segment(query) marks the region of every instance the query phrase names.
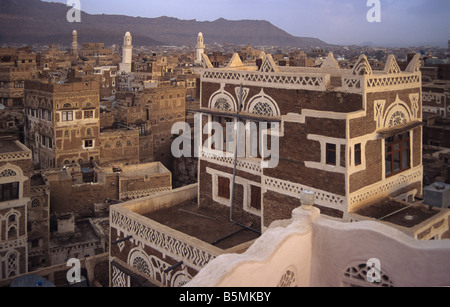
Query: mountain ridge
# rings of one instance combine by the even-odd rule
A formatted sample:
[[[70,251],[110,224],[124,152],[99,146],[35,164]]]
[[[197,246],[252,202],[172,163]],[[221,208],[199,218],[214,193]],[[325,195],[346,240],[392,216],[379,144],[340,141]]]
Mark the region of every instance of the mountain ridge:
[[[107,45],[122,44],[123,35],[128,31],[133,35],[133,45],[138,46],[179,45],[195,45],[198,32],[204,33],[206,44],[219,43],[226,43],[240,45],[268,46],[313,47],[325,47],[330,45],[314,37],[296,37],[277,27],[265,20],[227,20],[222,18],[212,21],[182,20],[174,17],[164,16],[153,18],[100,14],[92,15],[81,11],[81,23],[71,23],[66,20],[67,12],[71,9],[64,4],[37,0],[0,0],[0,44],[39,44],[44,45],[53,44],[70,45],[72,31],[76,29],[79,33],[79,43],[88,42],[103,42]]]

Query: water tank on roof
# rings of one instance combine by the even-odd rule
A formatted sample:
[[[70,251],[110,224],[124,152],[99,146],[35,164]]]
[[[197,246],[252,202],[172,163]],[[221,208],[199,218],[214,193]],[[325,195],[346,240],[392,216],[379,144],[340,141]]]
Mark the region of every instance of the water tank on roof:
[[[424,188],[424,194],[425,204],[429,205],[433,207],[444,208],[450,208],[450,184],[442,183],[435,183],[431,185]]]

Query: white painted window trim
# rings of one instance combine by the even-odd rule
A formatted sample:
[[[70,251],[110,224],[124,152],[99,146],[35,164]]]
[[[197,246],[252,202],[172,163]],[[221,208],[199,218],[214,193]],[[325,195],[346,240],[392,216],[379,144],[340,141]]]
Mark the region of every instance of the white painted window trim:
[[[340,165],[341,157],[341,146],[348,145],[347,140],[343,139],[332,138],[320,135],[313,135],[311,134],[307,136],[308,140],[318,141],[321,146],[321,162],[317,162],[305,161],[305,167],[312,168],[322,170],[330,172],[341,173],[346,174],[347,168]],[[336,144],[336,166],[330,165],[326,163],[326,144]],[[346,165],[348,165],[348,157],[345,157]]]
[[[91,150],[95,149],[95,139],[83,139],[82,142],[82,146],[83,150]],[[92,147],[85,147],[85,141],[90,141],[88,140],[92,140]]]
[[[228,173],[223,172],[207,167],[206,172],[212,176],[212,195],[213,201],[228,207],[231,207],[231,197],[233,181],[233,175]],[[250,206],[251,200],[251,194],[250,190],[251,186],[261,187],[261,194],[263,190],[261,184],[256,182],[250,181],[246,179],[236,176],[236,184],[243,185],[243,207],[244,211],[253,214],[257,216],[261,216],[262,208],[261,204],[261,210],[254,209]],[[218,196],[218,178],[219,176],[230,180],[230,199],[226,199]]]
[[[362,171],[366,170],[367,166],[366,151],[366,145],[369,140],[366,135],[364,138],[360,138],[352,139],[348,144],[347,150],[347,154],[349,154],[350,155],[346,157],[347,164],[346,162],[348,173],[349,175]],[[359,165],[355,165],[355,147],[357,144],[361,144],[361,164]]]

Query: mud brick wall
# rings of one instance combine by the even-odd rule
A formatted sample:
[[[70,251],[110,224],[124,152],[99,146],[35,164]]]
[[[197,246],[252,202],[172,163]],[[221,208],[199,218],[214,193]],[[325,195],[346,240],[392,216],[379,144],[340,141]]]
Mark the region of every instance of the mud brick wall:
[[[200,165],[199,180],[200,191],[199,192],[199,206],[212,207],[221,210],[230,210],[229,207],[218,203],[213,200],[213,180],[212,175],[207,173],[206,169],[209,168],[232,175],[233,173],[233,169],[208,162],[203,160],[199,160]],[[235,192],[233,206],[233,218],[242,223],[252,222],[253,226],[251,227],[258,229],[261,225],[261,217],[250,213],[244,210],[244,187],[240,184],[236,183],[235,188]],[[259,183],[261,180],[260,176],[253,175],[248,173],[237,170],[236,173],[236,177],[238,177]],[[231,189],[230,191],[230,197],[231,195]]]
[[[115,130],[103,132],[100,135],[100,165],[108,165],[112,163],[126,161],[127,163],[134,164],[139,163],[140,159],[140,154],[139,133],[138,129],[129,130],[125,130]]]

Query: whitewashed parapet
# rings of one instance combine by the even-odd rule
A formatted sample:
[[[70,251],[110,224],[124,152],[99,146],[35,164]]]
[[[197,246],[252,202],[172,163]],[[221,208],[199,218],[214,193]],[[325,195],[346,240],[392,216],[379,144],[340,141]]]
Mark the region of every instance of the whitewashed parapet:
[[[287,225],[280,221],[275,222],[247,251],[242,254],[224,254],[219,256],[198,273],[185,287],[306,287],[310,285],[310,274],[312,249],[311,248],[312,238],[312,222],[321,215],[319,209],[306,210],[301,207],[293,211],[293,218],[285,221]]]
[[[294,197],[299,199],[299,205],[300,203],[300,196],[303,190],[307,190],[315,192],[316,198],[315,204],[318,205],[343,211],[345,209],[346,201],[346,197],[339,195],[316,189],[303,185],[271,177],[265,176],[263,180],[264,183],[263,188],[267,190],[271,190],[276,192]]]
[[[376,197],[384,196],[410,184],[422,180],[423,176],[423,168],[417,168],[408,171],[401,174],[384,180],[376,184],[367,187],[357,192],[350,194],[349,209],[357,205],[360,205],[366,203],[372,199]]]
[[[369,92],[384,90],[392,91],[394,89],[400,89],[421,87],[421,77],[420,73],[401,73],[399,74],[387,74],[367,76],[366,79],[366,91]]]
[[[120,194],[120,198],[121,200],[126,199],[133,199],[140,198],[153,195],[154,194],[162,192],[170,191],[173,189],[170,187],[162,187],[160,188],[156,188],[144,190],[132,191],[121,192]]]
[[[229,157],[225,156],[224,152],[220,151],[215,151],[204,148],[201,148],[200,153],[200,158],[220,165],[232,168],[234,167],[234,157]],[[237,169],[251,173],[257,175],[261,175],[262,172],[261,167],[261,163],[259,159],[259,161],[247,159],[243,159],[239,158],[237,162]]]
[[[258,86],[278,88],[293,89],[317,90],[321,91],[325,90],[330,81],[330,75],[325,73],[293,73],[271,72],[261,72],[257,71],[253,72],[229,70],[205,69],[202,73],[202,81],[206,82],[223,83],[239,85],[242,83],[247,86]]]
[[[309,217],[305,209],[299,208],[293,211],[292,220],[276,221],[244,254],[222,254],[212,261],[189,282],[185,287],[344,287],[348,286],[371,287],[448,287],[450,283],[450,264],[448,260],[450,255],[450,240],[419,241],[394,228],[378,222],[370,221],[348,223],[322,216],[318,216],[311,210]],[[377,262],[379,279],[375,281],[373,276],[368,276]]]
[[[222,252],[212,246],[208,249],[206,244],[192,237],[169,228],[128,210],[122,207],[112,207],[110,215],[110,224],[111,228],[115,228],[126,237],[132,235],[132,241],[138,242],[151,247],[175,259],[182,259],[185,264],[197,270],[202,268],[218,255]]]

